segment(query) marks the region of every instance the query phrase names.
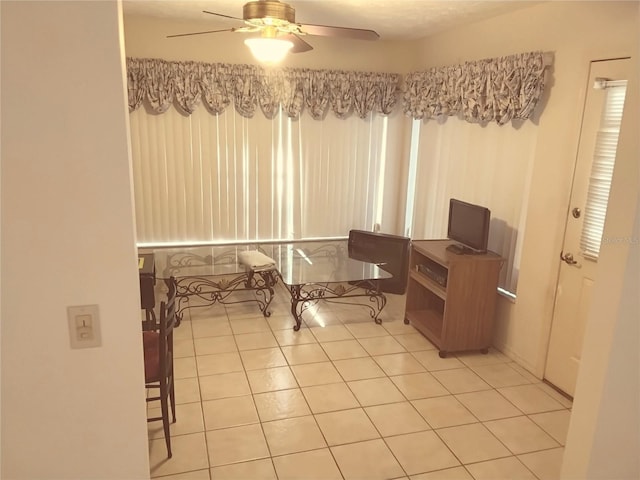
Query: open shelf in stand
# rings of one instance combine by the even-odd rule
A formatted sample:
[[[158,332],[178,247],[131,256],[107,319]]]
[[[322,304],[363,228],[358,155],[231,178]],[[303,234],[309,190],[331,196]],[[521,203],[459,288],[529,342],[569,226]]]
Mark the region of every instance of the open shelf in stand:
[[[425,275],[420,273],[416,271],[411,271],[410,275],[412,279],[419,283],[423,286],[439,297],[443,300],[446,300],[446,288],[441,285]]]
[[[449,240],[413,240],[411,249],[410,272],[406,298],[405,319],[438,347],[440,356],[443,357],[452,352],[472,350],[486,351],[491,344],[499,274],[503,258],[492,252],[476,255],[457,255],[447,249],[453,243]],[[439,284],[438,279],[446,280],[446,286]]]
[[[416,328],[422,333],[438,347],[440,348],[442,335],[443,317],[442,313],[431,309],[424,310],[408,311],[406,313],[406,317],[411,323]]]

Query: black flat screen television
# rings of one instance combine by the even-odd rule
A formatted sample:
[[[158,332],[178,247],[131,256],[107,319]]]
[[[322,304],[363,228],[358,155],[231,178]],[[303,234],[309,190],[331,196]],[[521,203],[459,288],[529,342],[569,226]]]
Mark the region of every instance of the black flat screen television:
[[[452,245],[449,250],[462,254],[486,253],[488,241],[490,221],[490,211],[488,208],[451,198],[450,200],[447,236],[450,239],[460,243],[461,245]]]

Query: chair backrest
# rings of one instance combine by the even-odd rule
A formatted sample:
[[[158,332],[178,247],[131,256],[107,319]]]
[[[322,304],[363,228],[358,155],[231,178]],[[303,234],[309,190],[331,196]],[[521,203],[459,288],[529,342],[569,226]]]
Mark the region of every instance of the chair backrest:
[[[167,302],[161,302],[160,311],[159,334],[160,370],[160,375],[168,376],[172,371],[173,345],[173,332],[176,322],[176,293],[175,280],[172,276],[168,283],[169,290],[167,294]]]
[[[350,230],[348,244],[350,257],[363,261],[380,264],[380,268],[392,274],[394,278],[379,280],[380,289],[384,292],[398,294],[404,294],[407,288],[410,250],[410,238],[401,236],[357,230]]]

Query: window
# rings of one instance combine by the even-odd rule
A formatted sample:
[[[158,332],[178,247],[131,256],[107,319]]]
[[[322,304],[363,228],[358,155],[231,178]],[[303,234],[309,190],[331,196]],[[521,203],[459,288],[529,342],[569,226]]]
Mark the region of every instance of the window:
[[[390,169],[400,169],[399,162],[386,162],[388,155],[397,156],[400,138],[389,117],[373,114],[362,120],[355,115],[340,120],[330,113],[320,122],[303,113],[298,119],[291,119],[281,112],[272,121],[259,114],[250,119],[241,116],[232,107],[214,116],[201,107],[189,116],[183,116],[173,108],[161,115],[150,115],[141,108],[131,113],[131,123],[137,232],[139,246],[343,237],[353,228],[371,230],[384,219],[382,209],[399,200],[387,178],[397,178],[397,174],[389,175]]]
[[[584,217],[580,241],[580,246],[585,256],[594,259],[598,258],[604,228],[611,182],[612,180],[619,134],[622,119],[626,89],[626,80],[619,81],[603,81],[596,84],[601,88],[606,88],[606,97],[598,130],[596,136],[596,141],[587,194]]]
[[[456,117],[448,117],[444,120],[440,119],[426,121],[414,120],[409,184],[409,192],[412,197],[407,199],[406,218],[410,220],[410,236],[415,239],[446,239],[449,202],[451,197],[490,208],[491,212],[489,248],[507,260],[501,271],[499,286],[511,296],[516,292],[524,224],[526,203],[537,139],[537,126],[531,122],[524,122],[515,128],[511,125],[502,126],[492,123],[485,125],[473,124]],[[417,141],[417,155],[414,149]]]

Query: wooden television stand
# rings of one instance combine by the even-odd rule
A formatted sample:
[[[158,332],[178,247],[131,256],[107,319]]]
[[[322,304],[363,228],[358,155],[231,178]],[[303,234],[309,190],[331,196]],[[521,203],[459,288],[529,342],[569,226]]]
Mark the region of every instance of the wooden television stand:
[[[412,240],[408,286],[406,300],[405,323],[410,323],[439,348],[439,356],[443,358],[450,352],[478,350],[486,354],[491,345],[499,275],[503,260],[500,256],[492,252],[471,255],[453,253],[446,248],[456,242],[449,240]]]

